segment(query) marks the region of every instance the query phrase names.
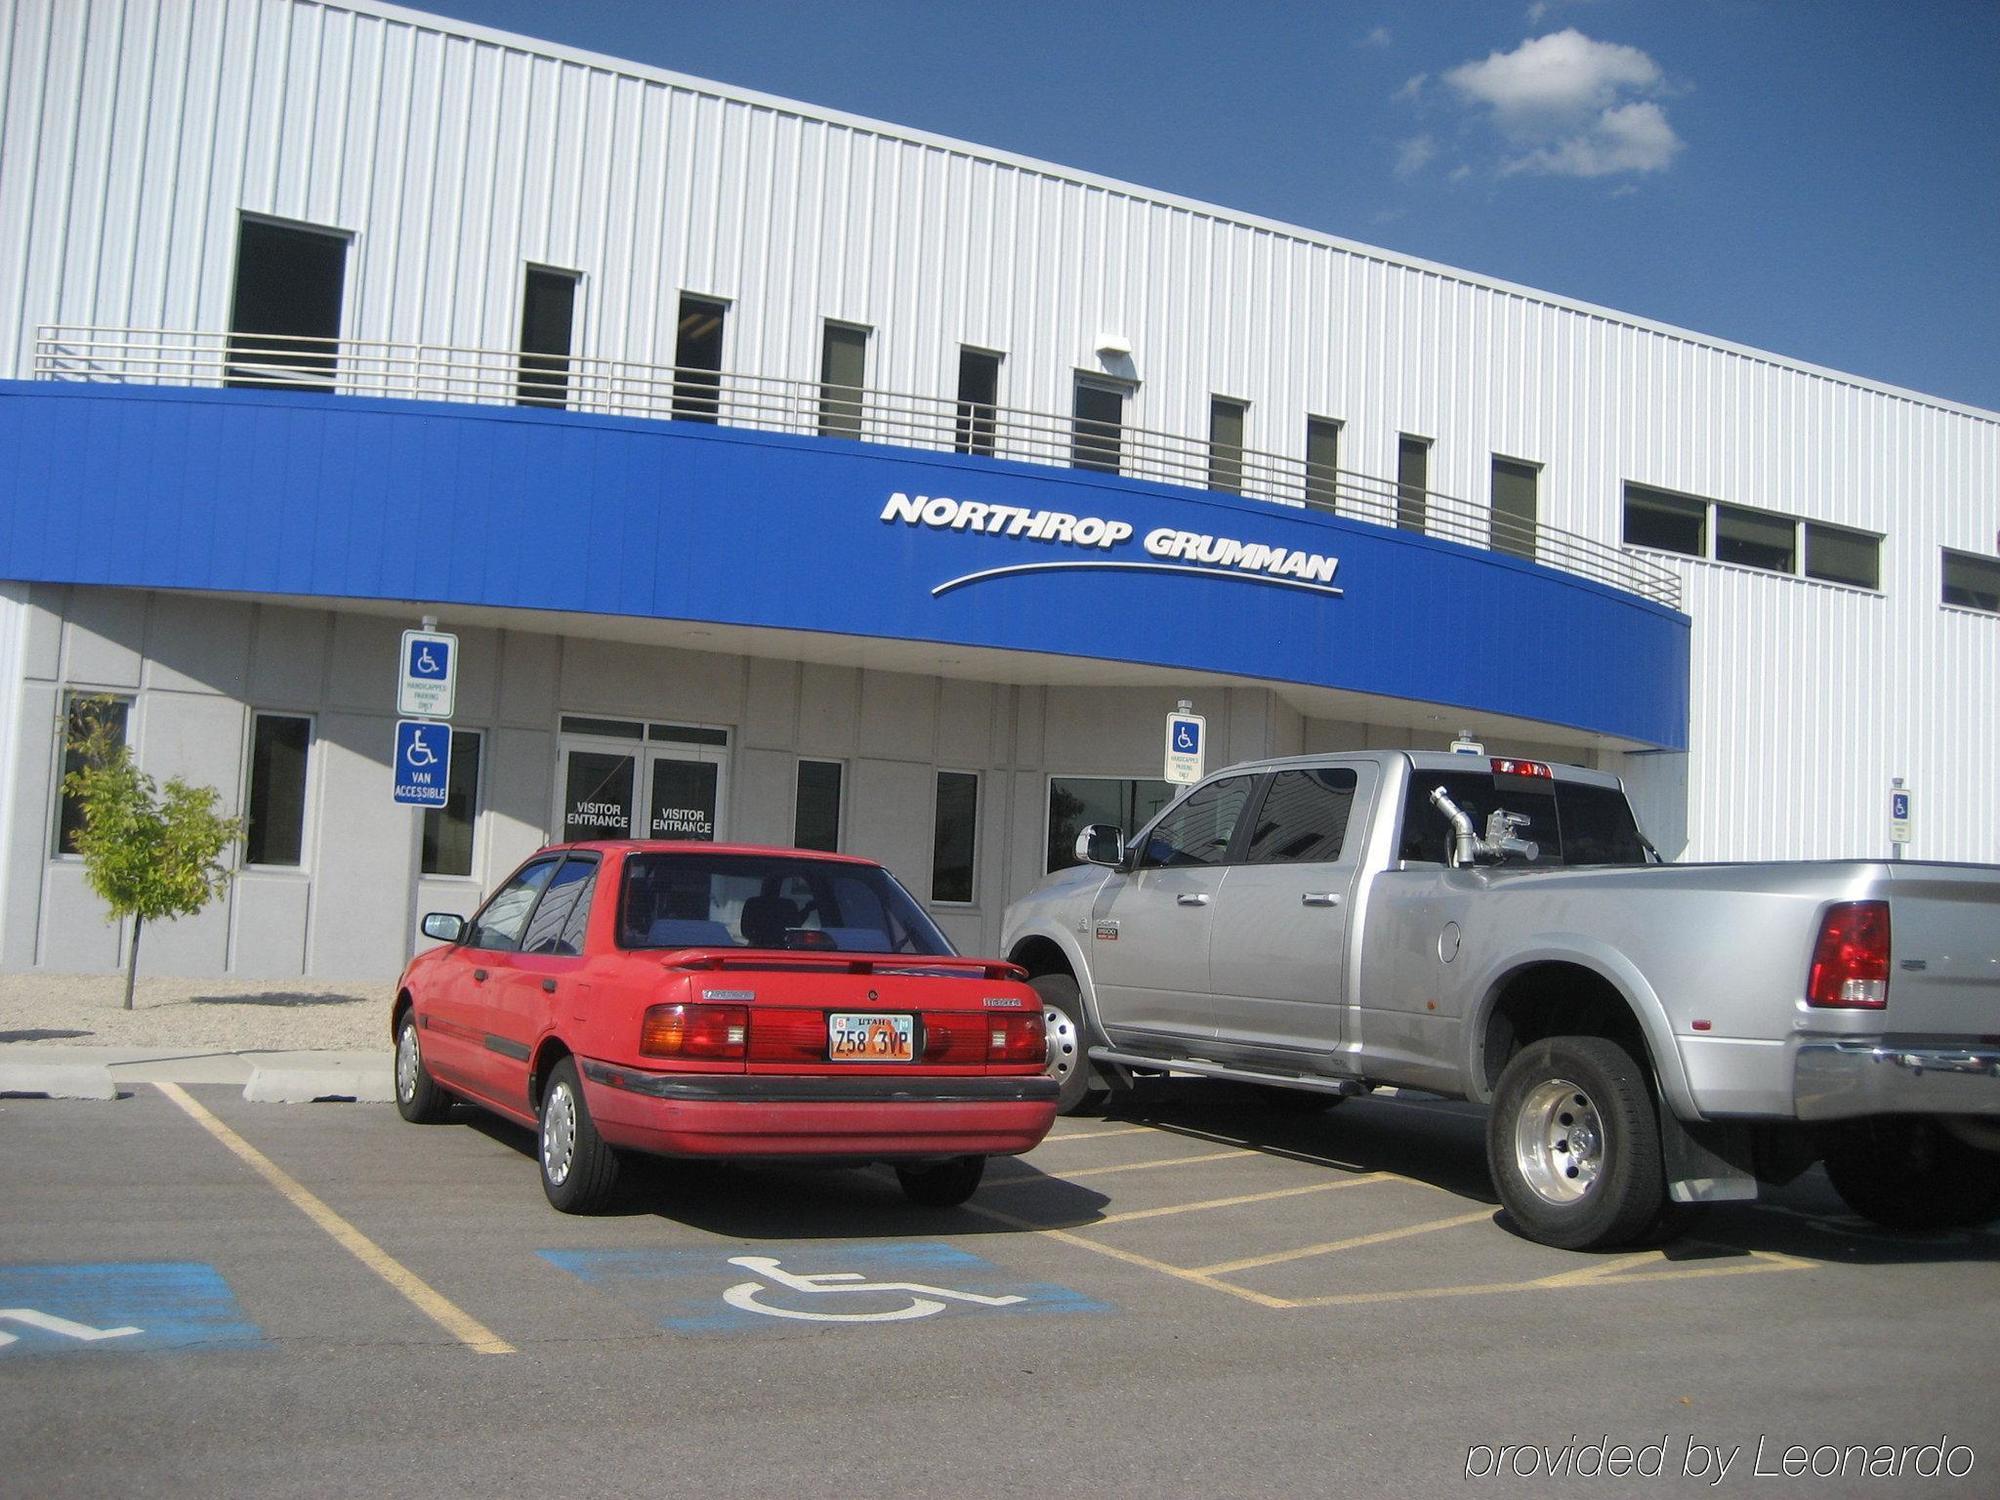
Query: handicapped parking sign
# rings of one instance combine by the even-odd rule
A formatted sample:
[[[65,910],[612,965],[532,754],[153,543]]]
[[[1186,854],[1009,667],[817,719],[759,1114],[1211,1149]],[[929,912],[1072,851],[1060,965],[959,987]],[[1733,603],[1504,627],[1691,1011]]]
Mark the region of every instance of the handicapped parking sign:
[[[1164,777],[1169,783],[1192,784],[1202,778],[1205,755],[1205,717],[1177,710],[1167,716]]]
[[[407,630],[402,633],[397,710],[400,715],[416,718],[449,719],[454,711],[458,637],[449,633],[421,630]]]
[[[399,720],[396,728],[393,800],[401,804],[442,808],[447,801],[452,732],[448,725],[425,721]]]

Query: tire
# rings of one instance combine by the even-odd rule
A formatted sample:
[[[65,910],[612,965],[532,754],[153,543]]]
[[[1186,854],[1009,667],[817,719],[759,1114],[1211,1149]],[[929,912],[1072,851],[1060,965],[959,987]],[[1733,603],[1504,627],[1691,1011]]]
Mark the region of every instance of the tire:
[[[590,1118],[573,1060],[565,1057],[553,1069],[541,1096],[538,1156],[545,1193],[552,1207],[569,1214],[593,1214],[607,1205],[616,1184],[619,1164],[616,1152],[603,1141]]]
[[[1049,973],[1034,977],[1029,983],[1042,1000],[1048,1043],[1047,1073],[1058,1082],[1058,1114],[1067,1115],[1087,1113],[1101,1107],[1109,1091],[1087,1054],[1088,1040],[1085,1030],[1079,988],[1074,978],[1066,973]]]
[[[987,1159],[979,1154],[952,1158],[940,1163],[915,1166],[897,1165],[896,1174],[905,1194],[913,1202],[924,1207],[945,1208],[962,1204],[973,1194],[982,1179]]]
[[[2000,1215],[2000,1156],[1969,1145],[1930,1119],[1911,1116],[1887,1116],[1855,1121],[1841,1128],[1829,1143],[1823,1164],[1836,1192],[1853,1211],[1891,1230],[1936,1230],[1977,1226]]]
[[[432,1124],[443,1121],[449,1114],[453,1100],[451,1095],[434,1081],[423,1061],[419,1031],[413,1009],[405,1012],[398,1027],[394,1066],[394,1076],[397,1107],[403,1119],[411,1123]]]
[[[1665,1192],[1662,1149],[1655,1105],[1643,1067],[1619,1043],[1600,1037],[1561,1036],[1534,1043],[1517,1054],[1502,1073],[1488,1124],[1487,1153],[1495,1188],[1516,1229],[1527,1238],[1559,1248],[1581,1250],[1617,1247],[1642,1239],[1661,1221]]]

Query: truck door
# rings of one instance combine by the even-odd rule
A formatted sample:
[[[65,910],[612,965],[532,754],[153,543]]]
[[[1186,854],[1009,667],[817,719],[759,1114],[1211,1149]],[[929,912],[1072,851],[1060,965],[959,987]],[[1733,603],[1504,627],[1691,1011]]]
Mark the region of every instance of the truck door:
[[[1215,1034],[1208,984],[1208,957],[1213,901],[1233,871],[1228,863],[1242,814],[1258,778],[1244,774],[1206,784],[1166,811],[1145,835],[1132,870],[1111,875],[1100,891],[1093,913],[1092,973],[1100,1017],[1114,1039],[1142,1040],[1147,1033],[1210,1038]]]
[[[1345,1006],[1344,963],[1355,880],[1379,772],[1372,763],[1358,762],[1276,772],[1247,832],[1242,859],[1211,903],[1210,981],[1221,1040],[1277,1051],[1332,1052],[1341,1040]]]

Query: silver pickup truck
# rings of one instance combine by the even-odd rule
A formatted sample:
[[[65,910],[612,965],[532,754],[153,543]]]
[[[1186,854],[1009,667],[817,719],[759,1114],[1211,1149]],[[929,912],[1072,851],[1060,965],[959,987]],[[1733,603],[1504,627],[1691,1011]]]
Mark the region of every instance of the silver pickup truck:
[[[1685,1204],[1756,1197],[1758,1182],[1786,1182],[1820,1160],[1852,1209],[1893,1228],[1978,1224],[2000,1213],[2000,868],[1867,860],[1750,864],[1665,864],[1643,836],[1616,777],[1579,768],[1483,755],[1365,751],[1235,765],[1202,781],[1128,841],[1119,828],[1092,824],[1076,840],[1078,865],[1053,873],[1007,911],[1003,947],[1042,994],[1063,1108],[1075,1112],[1141,1073],[1189,1072],[1284,1089],[1329,1103],[1391,1084],[1490,1104],[1487,1153],[1498,1196],[1521,1233],[1553,1246],[1594,1249],[1666,1233]]]

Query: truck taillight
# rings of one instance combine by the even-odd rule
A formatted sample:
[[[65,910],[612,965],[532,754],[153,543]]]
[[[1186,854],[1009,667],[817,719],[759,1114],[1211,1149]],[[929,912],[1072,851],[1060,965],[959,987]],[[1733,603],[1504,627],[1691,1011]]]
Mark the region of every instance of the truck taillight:
[[[739,1005],[673,1004],[649,1007],[643,1016],[639,1051],[644,1055],[709,1060],[740,1060],[746,1055],[749,1027],[749,1008]]]
[[[1046,1034],[1043,1016],[1038,1010],[1021,1013],[992,1014],[988,1016],[988,1062],[998,1064],[1042,1063],[1046,1055]]]
[[[1809,972],[1807,999],[1809,1006],[1838,1008],[1880,1008],[1886,1005],[1889,978],[1890,928],[1888,905],[1884,900],[1835,903],[1824,915]]]

